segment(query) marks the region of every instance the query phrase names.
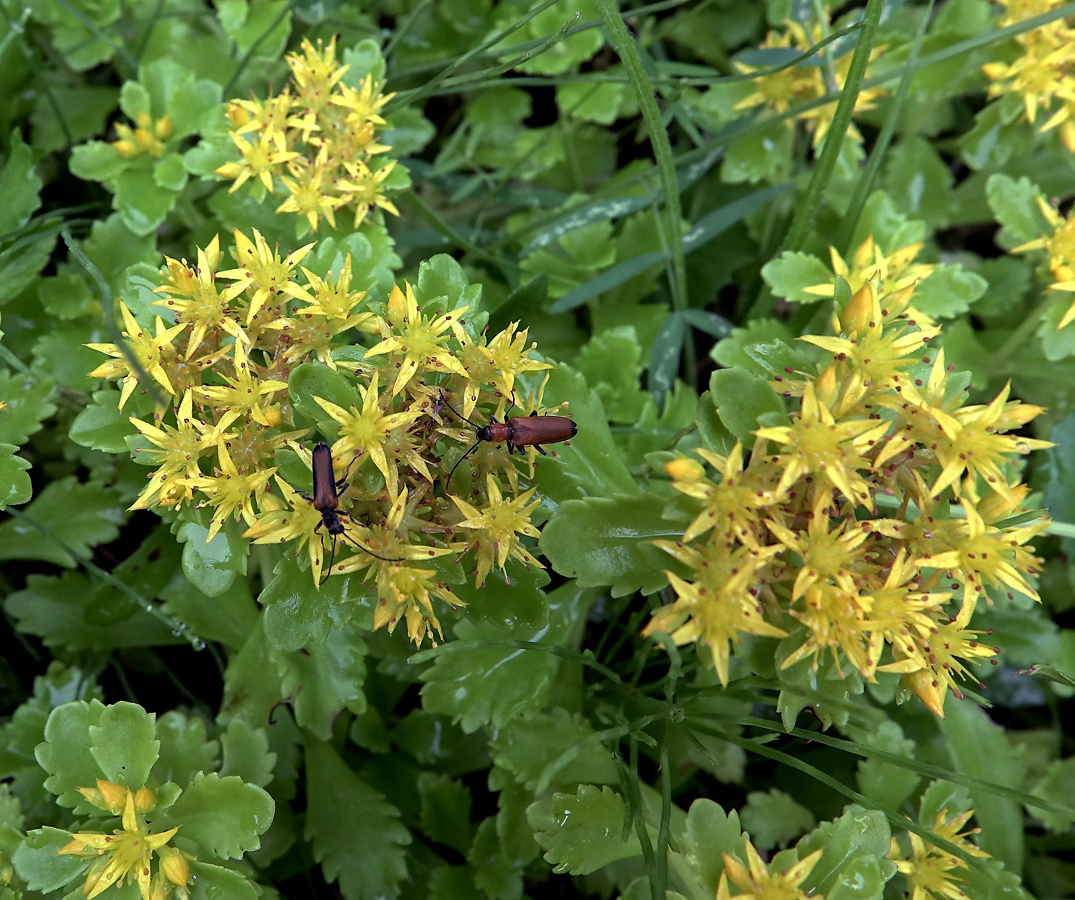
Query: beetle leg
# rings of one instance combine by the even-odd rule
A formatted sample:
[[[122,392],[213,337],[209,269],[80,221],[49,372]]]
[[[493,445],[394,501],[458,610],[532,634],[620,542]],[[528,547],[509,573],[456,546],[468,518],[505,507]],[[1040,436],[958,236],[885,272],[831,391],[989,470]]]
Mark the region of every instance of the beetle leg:
[[[335,484],[338,496],[347,487],[349,474],[352,467],[356,461],[360,458],[360,454],[355,454],[347,467],[343,476]]]
[[[539,445],[534,444],[535,448],[540,454],[544,456],[548,455],[547,451],[546,451]]]

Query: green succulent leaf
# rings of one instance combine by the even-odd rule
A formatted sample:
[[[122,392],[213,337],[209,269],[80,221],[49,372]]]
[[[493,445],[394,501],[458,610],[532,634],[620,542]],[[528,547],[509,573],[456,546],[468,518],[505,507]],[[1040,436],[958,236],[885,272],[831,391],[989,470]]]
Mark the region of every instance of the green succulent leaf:
[[[399,810],[347,766],[327,743],[309,742],[306,747],[307,798],[308,802],[305,832],[307,839],[311,841],[314,859],[320,863],[327,882],[337,882],[346,900],[371,900],[398,896],[401,882],[407,875],[405,847],[411,843],[411,834],[399,820]]]
[[[600,497],[566,501],[555,518],[545,527],[540,540],[541,549],[557,572],[576,579],[581,587],[609,587],[614,598],[638,591],[649,596],[668,583],[664,571],[670,564],[667,554],[653,545],[654,539],[677,540],[682,538],[683,530],[661,519],[666,500],[649,492],[630,496]]]
[[[941,731],[945,736],[954,767],[963,774],[1011,788],[1022,789],[1027,768],[1021,754],[1012,746],[1001,727],[993,723],[982,709],[968,702],[950,702],[945,705],[946,716],[941,722]],[[1016,872],[1022,870],[1025,852],[1023,829],[1010,828],[1010,823],[1021,814],[1017,801],[977,788],[970,791],[977,821],[981,830],[977,843],[981,848]]]
[[[220,740],[223,757],[219,773],[223,778],[233,774],[239,777],[245,782],[263,787],[267,786],[274,778],[274,768],[278,755],[269,749],[269,738],[264,729],[252,727],[241,719],[233,719],[221,736]]]
[[[813,814],[784,791],[774,788],[766,792],[758,791],[750,792],[747,796],[747,802],[739,811],[740,819],[744,830],[748,831],[755,846],[762,849],[771,850],[779,846],[786,846],[789,841],[816,827],[817,821]]]
[[[190,870],[195,882],[188,893],[193,900],[211,900],[218,897],[226,897],[230,900],[256,900],[260,895],[259,889],[252,880],[241,872],[199,860],[190,861]]]
[[[330,630],[325,641],[314,647],[276,656],[276,667],[285,696],[293,697],[296,722],[324,741],[331,737],[333,723],[344,707],[356,714],[362,714],[368,706],[363,688],[366,677],[365,657],[367,652],[366,644],[352,622],[347,627]]]
[[[260,847],[260,837],[269,827],[273,819],[275,804],[271,796],[257,785],[244,783],[238,776],[221,777],[215,773],[196,773],[177,800],[166,812],[166,820],[171,826],[180,825],[184,838],[194,841],[207,854],[220,860],[235,859]]]
[[[31,436],[40,430],[43,422],[55,414],[57,407],[52,401],[55,385],[50,379],[34,379],[7,371],[0,371],[0,403],[4,404],[0,418],[0,442],[18,445],[24,445]]]
[[[796,849],[799,860],[820,848],[824,852],[803,884],[804,889],[815,890],[828,896],[834,892],[841,898],[880,898],[885,882],[895,873],[895,866],[881,864],[889,850],[892,835],[885,814],[877,810],[868,810],[856,805],[850,805],[838,819],[824,823],[798,843]]]
[[[176,710],[169,710],[157,719],[155,732],[159,740],[160,752],[153,770],[154,777],[161,783],[170,782],[181,786],[189,783],[196,773],[213,771],[217,768],[219,757],[219,743],[208,739],[205,722],[201,718],[187,716]]]
[[[106,706],[97,700],[69,702],[53,710],[45,727],[44,740],[34,751],[39,763],[49,774],[44,786],[56,796],[59,805],[72,808],[77,815],[100,814],[99,810],[88,802],[77,789],[95,787],[98,779],[120,783],[134,791],[144,785],[157,758],[160,744],[154,737],[153,717],[138,705],[124,702]]]
[[[43,183],[34,166],[33,152],[29,146],[23,142],[17,127],[12,133],[6,147],[8,155],[0,175],[0,236],[14,231],[27,223],[32,215],[39,209],[41,204],[40,193]]]
[[[580,784],[618,784],[619,772],[608,749],[602,740],[608,738],[595,731],[588,720],[579,715],[571,715],[565,708],[557,707],[549,712],[513,720],[497,731],[489,745],[496,765],[530,790],[540,793],[549,787],[571,789]]]
[[[719,418],[731,434],[747,446],[753,445],[753,432],[762,426],[762,416],[775,416],[781,421],[786,421],[786,413],[783,401],[766,380],[739,369],[725,369],[713,373],[710,380],[710,392]]]
[[[574,875],[590,874],[614,862],[641,855],[641,846],[633,830],[624,838],[625,805],[621,796],[607,786],[580,785],[575,794],[556,793],[551,799],[537,801],[528,808],[527,817],[537,840],[545,851],[544,858],[554,867],[554,871]]]
[[[1038,202],[1045,199],[1037,186],[1025,176],[1017,180],[1003,174],[993,174],[987,184],[987,196],[991,210],[1003,229],[999,239],[1008,249],[1036,239],[1042,234],[1051,233],[1052,228],[1044,216]]]
[[[519,642],[558,646],[567,643],[583,619],[593,598],[591,593],[569,583],[549,595],[549,623],[538,627],[489,622],[478,625],[462,619],[455,629],[457,639],[435,654],[433,666],[422,674],[422,701],[426,711],[448,715],[468,734],[487,724],[499,729],[515,717],[533,715],[547,703],[562,663],[561,658],[538,647],[518,647]],[[483,647],[484,642],[493,642],[502,646]]]
[[[176,534],[176,538],[183,546],[182,564],[184,573],[190,582],[208,597],[216,597],[226,592],[232,587],[237,575],[245,574],[249,543],[240,536],[241,528],[234,522],[229,520],[220,531],[207,542],[209,531],[207,527],[199,522],[189,521],[182,524]]]
[[[12,859],[16,872],[30,890],[46,893],[59,890],[78,876],[85,866],[85,861],[76,856],[58,854],[59,849],[71,841],[71,833],[48,826],[28,832],[25,841],[20,844]]]
[[[19,505],[29,502],[32,496],[32,486],[28,471],[32,464],[18,455],[19,448],[12,444],[0,443],[0,510],[10,505]]]
[[[470,819],[471,797],[469,790],[462,782],[441,773],[423,772],[419,775],[417,786],[421,804],[420,825],[422,832],[431,839],[466,855],[472,838],[472,831]]]
[[[714,801],[703,798],[693,801],[688,812],[680,851],[686,865],[697,878],[706,894],[716,894],[721,874],[724,870],[722,853],[742,853],[743,845],[742,830],[736,810],[725,813],[722,807]]]
[[[834,278],[833,272],[823,261],[808,253],[793,251],[784,251],[781,255],[762,267],[761,273],[773,294],[796,303],[817,303],[823,300],[824,296],[804,292],[806,288],[830,285]]]

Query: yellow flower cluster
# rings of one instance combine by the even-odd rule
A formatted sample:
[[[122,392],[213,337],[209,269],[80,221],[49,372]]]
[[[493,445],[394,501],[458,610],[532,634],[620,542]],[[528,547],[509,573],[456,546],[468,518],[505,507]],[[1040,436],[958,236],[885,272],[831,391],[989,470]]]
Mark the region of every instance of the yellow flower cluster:
[[[819,53],[822,64],[818,66],[816,57],[808,61],[815,64],[791,66],[754,78],[754,91],[735,105],[734,109],[741,111],[759,107],[778,114],[787,112],[793,107],[842,90],[851,64],[852,54],[847,53],[835,60],[830,60],[828,48],[822,48]],[[798,22],[787,20],[783,34],[769,32],[760,49],[789,48],[805,53],[821,41],[831,31],[826,7],[824,22],[807,27]],[[806,110],[797,116],[812,132],[812,143],[815,148],[821,144],[832,122],[837,105],[835,101]],[[867,88],[860,91],[856,99],[855,112],[861,113],[873,109],[875,100],[885,92],[880,88]],[[739,73],[750,75],[767,67],[735,62]],[[848,131],[855,141],[861,141],[861,137],[853,124]],[[871,65],[882,53],[884,48],[875,48],[871,54]],[[871,71],[867,68],[867,79]]]
[[[1056,209],[1039,194],[1036,198],[1040,211],[1051,227],[1052,232],[1014,248],[1012,252],[1024,252],[1042,249],[1048,254],[1048,266],[1054,280],[1049,286],[1050,290],[1071,293],[1075,293],[1075,219],[1070,211],[1066,217],[1060,215]],[[1075,319],[1075,301],[1073,301],[1059,322],[1058,329],[1063,328]]]
[[[766,863],[744,833],[744,863],[733,854],[722,853],[724,868],[719,882],[715,900],[825,900],[816,888],[808,890],[802,886],[824,854],[823,848],[813,851],[784,870],[778,864],[795,851],[782,852],[777,859]],[[893,836],[888,856],[907,883],[909,900],[957,900],[965,895],[966,882],[962,874],[969,867],[962,858],[922,839],[918,834],[908,833],[912,853],[905,857],[899,841]],[[975,858],[990,859],[989,855],[969,840],[979,829],[961,831],[973,814],[973,810],[949,817],[947,808],[942,807],[929,831]],[[736,893],[731,892],[728,882],[735,885]]]
[[[722,854],[724,865],[715,900],[730,900],[734,897],[752,900],[823,900],[824,896],[813,892],[808,893],[800,886],[824,853],[820,849],[809,854],[787,870],[772,872],[760,856],[748,837],[744,835],[744,848],[747,861],[746,867],[733,856],[727,853]],[[734,895],[729,891],[728,882],[729,877],[738,890]]]
[[[656,611],[645,632],[668,631],[679,644],[698,640],[709,646],[720,680],[728,683],[729,645],[743,633],[787,638],[779,651],[783,667],[828,652],[841,673],[847,663],[871,681],[877,672],[900,673],[903,685],[940,717],[948,688],[961,697],[955,680],[969,676],[964,663],[995,654],[968,625],[978,600],[994,589],[1038,598],[1029,581],[1039,563],[1026,543],[1049,524],[1045,517],[1017,518],[1028,489],[1014,476],[1010,458],[1050,444],[1007,434],[1043,411],[1009,399],[1007,387],[988,405],[965,405],[965,392],[951,384],[942,351],[930,355],[926,345],[940,330],[912,306],[914,282],[887,291],[871,279],[833,316],[833,335],[801,337],[832,355],[815,373],[791,373],[771,383],[777,392],[800,401],[788,424],[759,428],[750,456],[738,442],[726,457],[703,449],[696,453],[718,473],[714,479],[697,459],[678,459],[667,466],[676,490],[695,500],[696,514],[680,542],[655,542],[689,571],[688,577],[667,573],[678,599]]]
[[[441,631],[432,598],[461,605],[435,568],[411,567],[407,561],[473,553],[477,585],[510,559],[540,565],[519,541],[537,534],[529,519],[534,489],[519,493],[519,471],[504,444],[482,443],[453,481],[467,498],[447,494],[449,465],[459,460],[474,432],[453,414],[503,417],[516,393],[516,378],[550,368],[530,357],[525,333],[512,324],[491,339],[464,320],[467,305],[432,315],[419,307],[411,286],[395,287],[379,311],[363,309],[367,293],[353,290],[350,257],[336,277],[322,278],[299,265],[313,244],[281,258],[255,230],[253,241],[237,230],[233,255],[239,267],[222,271],[218,239],[199,252],[197,266],[168,258],[159,304],[170,311],[174,326],[157,317],[152,333],[120,302],[126,338],[121,344],[89,344],[112,357],[90,375],[123,382],[120,407],[147,377],[165,398],[152,421],[130,418],[147,445],[140,452],[156,468],[132,508],[210,506],[209,541],[231,519],[243,518],[255,543],[299,542],[297,550],[308,544],[314,583],[319,586],[325,569],[336,575],[366,569],[375,576],[379,602],[374,625],[393,628],[402,617],[414,642]],[[314,420],[340,433],[332,452],[343,535],[327,535],[321,512],[306,493],[311,481],[290,483],[279,469],[279,460],[297,459],[311,467],[311,452],[296,440],[308,436]],[[355,400],[348,408],[318,396],[309,418],[298,414],[288,393],[288,378],[298,365],[313,361],[356,370]],[[346,352],[349,363],[335,361],[332,350],[346,344],[354,331],[380,338],[367,349]],[[543,382],[523,412],[540,409]],[[329,567],[324,558],[338,548],[344,556]],[[532,474],[534,447],[525,458]]]
[[[121,816],[121,827],[108,834],[93,832],[74,833],[70,842],[56,852],[60,855],[73,855],[92,860],[87,871],[83,892],[91,900],[113,885],[122,886],[127,878],[137,883],[142,900],[165,900],[170,897],[185,900],[189,895],[190,869],[188,859],[182,852],[167,844],[179,830],[178,826],[159,833],[150,832],[144,818],[156,806],[156,799],[151,791],[143,786],[136,793],[118,784],[97,779],[96,788],[78,788],[79,792],[93,805],[112,816]],[[155,854],[158,859],[157,872],[153,875],[152,862]]]
[[[909,833],[908,837],[911,845],[911,855],[905,858],[896,837],[892,838],[889,856],[910,887],[909,900],[955,900],[965,896],[966,881],[960,874],[969,867],[963,859],[931,843],[927,843],[917,834]],[[989,859],[990,855],[978,847],[967,838],[979,832],[977,828],[960,831],[972,816],[973,809],[949,818],[947,808],[942,808],[938,813],[931,829],[932,833],[965,851],[968,855],[981,859]]]
[[[368,74],[356,89],[341,81],[350,67],[336,63],[334,38],[327,47],[303,39],[302,53],[288,54],[287,61],[292,73],[291,84],[280,93],[265,100],[231,100],[227,114],[235,129],[229,132],[242,158],[219,167],[215,172],[234,181],[231,192],[251,178],[260,183],[269,194],[283,191],[289,196],[276,210],[303,215],[313,232],[323,218],[335,229],[335,211],[344,208],[353,212],[356,230],[371,208],[380,208],[398,216],[397,208],[383,195],[383,183],[396,165],[395,160],[377,164],[375,157],[391,149],[375,140],[376,130],[387,122],[378,114],[394,94],[383,95]]]
[[[139,111],[136,117],[136,127],[133,129],[125,123],[117,123],[116,128],[119,139],[111,144],[121,156],[131,159],[145,153],[158,158],[163,156],[165,151],[165,141],[171,136],[173,129],[170,117],[166,115],[154,122],[147,112]]]
[[[990,98],[1014,93],[1022,98],[1025,117],[1033,125],[1043,113],[1048,117],[1039,130],[1045,132],[1057,127],[1059,137],[1069,152],[1075,152],[1075,79],[1069,71],[1075,42],[1075,32],[1068,20],[1062,18],[1017,36],[1015,40],[1021,52],[1012,62],[994,61],[981,66],[991,83],[988,92]],[[1061,6],[1065,0],[997,0],[1005,11],[999,22],[1001,26],[1011,25]]]

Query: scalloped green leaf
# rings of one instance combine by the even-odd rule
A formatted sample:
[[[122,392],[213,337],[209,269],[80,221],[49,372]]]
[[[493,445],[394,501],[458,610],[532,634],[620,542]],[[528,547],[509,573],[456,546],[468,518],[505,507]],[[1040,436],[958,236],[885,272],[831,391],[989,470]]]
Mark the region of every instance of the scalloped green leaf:
[[[475,317],[481,312],[479,305],[482,287],[479,283],[471,285],[462,266],[452,257],[446,254],[438,254],[419,264],[419,275],[414,288],[414,294],[420,308],[424,310],[429,306],[447,311],[468,305],[469,309],[465,316],[468,322],[475,326]]]
[[[1075,809],[1075,757],[1071,756],[1064,759],[1054,761],[1032,791],[1035,796],[1056,803],[1061,803]],[[1027,809],[1032,816],[1043,822],[1048,829],[1055,834],[1062,834],[1069,830],[1075,818],[1050,811],[1044,810],[1028,805]]]
[[[193,900],[219,900],[223,898],[230,900],[255,900],[263,895],[262,890],[248,877],[241,872],[221,866],[213,865],[203,861],[194,860],[190,862],[190,870],[194,879],[189,888],[189,897]]]
[[[834,723],[844,727],[850,718],[852,698],[862,694],[865,688],[862,676],[855,670],[845,673],[834,664],[830,657],[821,660],[816,672],[808,659],[780,671],[779,680],[785,687],[778,696],[777,707],[785,727],[788,731],[793,727],[800,712],[808,707],[827,729]],[[804,636],[800,630],[780,642],[774,658],[783,659],[799,646]]]
[[[179,154],[175,153],[170,153],[158,161],[153,167],[153,178],[156,185],[168,191],[177,192],[181,191],[186,185],[189,175]]]
[[[217,109],[221,101],[222,93],[222,86],[208,79],[192,79],[179,90],[174,91],[168,100],[167,112],[173,124],[175,137],[181,137],[194,133],[202,132],[204,123]]]
[[[349,768],[328,744],[310,741],[306,746],[307,808],[305,836],[311,843],[314,860],[320,864],[326,881],[337,882],[346,900],[370,900],[398,897],[401,882],[408,875],[405,848],[412,840],[409,830],[401,823],[399,810]]]
[[[332,443],[339,431],[340,425],[321,408],[314,398],[319,398],[333,403],[346,410],[352,406],[361,403],[361,398],[352,381],[341,372],[319,363],[303,363],[295,369],[288,380],[289,397],[296,410],[316,422],[321,433]]]
[[[581,587],[609,587],[613,598],[638,591],[648,595],[654,593],[668,583],[664,571],[669,565],[667,554],[653,545],[654,539],[681,540],[683,529],[664,521],[660,516],[667,500],[655,494],[644,492],[633,496],[597,497],[565,501],[558,514],[544,527],[540,541],[541,550],[560,574],[576,579]]]
[[[247,579],[237,578],[228,590],[211,597],[199,590],[180,572],[173,569],[170,580],[156,594],[163,603],[163,611],[173,618],[184,623],[202,639],[221,643],[235,650],[242,646],[259,620],[259,612]]]
[[[812,812],[797,802],[788,793],[773,787],[768,791],[753,791],[747,794],[747,802],[738,810],[743,829],[750,833],[752,842],[759,849],[771,850],[779,846],[786,846],[791,840],[816,827],[817,821]]]
[[[624,422],[634,422],[641,413],[646,394],[638,385],[642,371],[641,350],[635,329],[631,326],[620,326],[593,337],[580,351],[576,364],[578,370],[600,399],[610,420]]]
[[[469,868],[474,872],[474,882],[488,897],[511,898],[523,896],[523,867],[505,855],[502,842],[497,832],[496,820],[490,816],[479,823],[467,857]],[[524,819],[520,824],[520,829],[529,834],[530,830]]]
[[[1050,234],[1053,229],[1042,213],[1038,201],[1046,199],[1037,185],[1025,176],[1017,180],[1007,175],[998,173],[990,176],[986,188],[988,202],[991,210],[1003,229],[998,238],[998,243],[1007,249],[1036,239],[1042,234]]]
[[[568,366],[560,364],[550,371],[544,402],[569,402],[568,410],[579,429],[572,441],[555,447],[559,460],[542,458],[538,463],[536,480],[543,494],[556,503],[589,495],[608,496],[634,493],[638,487],[622,460],[608,426],[608,419],[597,393],[590,389],[583,377]]]
[[[116,108],[119,91],[113,86],[108,86],[82,83],[75,83],[68,85],[50,85],[50,97],[40,96],[31,117],[33,128],[33,139],[36,150],[48,153],[65,150],[72,141],[81,142],[104,132],[108,118]]]
[[[955,204],[952,192],[954,177],[948,164],[940,155],[931,142],[918,135],[909,135],[904,137],[889,150],[885,165],[884,182],[887,191],[905,213],[925,219],[933,228],[941,228],[947,224]]]
[[[239,777],[245,782],[264,787],[273,780],[277,754],[269,750],[269,739],[265,729],[253,727],[241,719],[233,719],[220,738],[223,757],[219,773],[223,778],[233,774]]]
[[[358,715],[366,711],[367,703],[363,688],[366,678],[365,657],[368,649],[352,620],[331,630],[324,641],[316,646],[276,657],[276,666],[284,694],[292,698],[296,722],[323,740],[331,738],[333,722],[344,708]]]
[[[332,625],[332,615],[336,605],[342,601],[341,591],[349,579],[336,577],[328,579],[319,588],[314,586],[309,569],[303,570],[292,556],[288,555],[278,562],[273,571],[273,576],[258,598],[264,610],[264,623],[265,633],[271,647],[285,653],[295,652],[309,645],[316,646],[325,640]]]
[[[23,238],[0,251],[0,303],[5,303],[20,295],[34,280],[50,261],[56,241],[53,227],[49,227]]]
[[[616,861],[641,856],[641,845],[632,829],[625,841],[623,837],[626,809],[623,799],[608,786],[580,785],[575,794],[556,793],[551,799],[535,801],[527,810],[527,818],[538,842],[545,851],[544,857],[554,868],[554,872],[575,875],[590,874]]]
[[[69,435],[72,441],[81,446],[109,453],[122,453],[127,451],[127,438],[134,432],[128,414],[119,408],[119,392],[111,388],[94,391],[92,404],[84,406],[75,419],[70,428]]]
[[[190,582],[208,597],[215,597],[228,591],[238,575],[245,574],[247,558],[249,553],[249,542],[240,536],[243,529],[230,519],[219,532],[207,543],[208,528],[199,522],[189,521],[182,524],[176,533],[176,540],[183,545],[182,563],[183,571]]]
[[[208,739],[205,722],[201,718],[188,716],[177,710],[171,710],[158,717],[156,724],[156,734],[159,739],[161,750],[153,772],[159,782],[171,782],[181,786],[186,785],[196,773],[212,771],[217,768],[220,747],[217,741]]]
[[[275,706],[283,697],[281,684],[259,617],[247,640],[229,660],[224,675],[224,695],[222,709],[226,721],[239,716],[250,725],[259,726],[269,721]]]
[[[967,311],[989,288],[988,282],[977,273],[966,271],[959,265],[939,264],[930,275],[916,286],[913,301],[915,307],[930,316],[940,318],[952,318]]]
[[[423,833],[432,840],[466,855],[472,839],[472,828],[470,820],[471,798],[470,790],[464,783],[445,774],[425,771],[420,773],[416,784],[420,802],[420,827]]]
[[[775,121],[759,127],[751,133],[734,141],[728,148],[721,165],[721,179],[729,183],[736,183],[780,180],[787,160],[792,152],[795,130],[782,121]]]
[[[21,446],[27,442],[30,436],[40,431],[43,422],[55,414],[57,408],[52,399],[55,384],[51,379],[27,377],[10,371],[0,371],[0,403],[5,404],[0,411],[0,442]]]
[[[697,877],[702,887],[707,893],[716,894],[721,874],[724,870],[722,854],[740,852],[743,847],[742,830],[736,809],[726,814],[722,807],[712,800],[701,798],[693,802],[688,811],[680,849],[686,865]]]
[[[32,484],[28,472],[32,464],[18,455],[19,447],[6,443],[0,443],[0,511],[10,505],[19,505],[29,502],[32,497]]]
[[[991,721],[985,711],[971,703],[951,700],[945,706],[945,718],[939,722],[954,766],[960,773],[1017,790],[1022,789],[1026,773],[1026,764],[1021,753],[1011,744],[1003,728]],[[976,811],[975,816],[981,830],[977,842],[980,847],[1015,872],[1022,871],[1025,852],[1023,828],[1011,828],[1011,823],[1019,820],[1021,813],[1018,802],[982,789],[971,789],[970,794]]]
[[[435,651],[434,664],[421,675],[423,708],[430,712],[447,714],[468,734],[487,724],[499,728],[515,717],[536,713],[548,702],[562,661],[559,657],[538,648],[528,649],[513,646],[481,647],[482,641],[527,642],[562,645],[581,623],[592,600],[592,594],[570,583],[549,594],[549,625],[536,627],[524,624],[475,623],[462,619],[455,629],[457,640]]]
[[[825,297],[805,292],[805,288],[830,285],[835,277],[832,270],[821,260],[811,254],[797,251],[784,251],[780,256],[772,260],[762,267],[761,272],[763,278],[774,295],[796,303],[817,303],[827,299]]]
[[[8,155],[0,175],[0,235],[12,232],[24,225],[41,205],[40,193],[43,183],[35,168],[32,149],[22,141],[19,129],[14,128],[7,143]]]
[[[865,796],[881,805],[897,810],[914,793],[921,779],[917,773],[891,763],[868,757],[859,762],[857,772],[858,787]],[[875,728],[853,736],[869,747],[874,747],[909,759],[913,757],[915,741],[905,738],[899,725],[894,722],[883,722]]]
[[[183,639],[173,634],[168,625],[146,611],[117,589],[101,581],[92,581],[80,572],[67,572],[59,577],[29,575],[25,589],[10,594],[4,601],[5,611],[17,620],[19,632],[40,636],[48,647],[63,647],[70,651],[101,651],[112,648],[150,646],[181,643]],[[169,574],[165,568],[150,566],[149,573],[157,576]],[[117,570],[117,577],[122,577],[125,572]]]
[[[271,825],[275,810],[275,803],[270,795],[259,786],[245,783],[237,776],[221,777],[215,773],[197,773],[181,795],[162,817],[171,826],[181,825],[181,832],[186,839],[194,841],[202,850],[219,859],[238,859],[245,853],[260,848],[260,837]]]
[[[154,115],[154,98],[161,104],[163,97],[151,97],[149,87],[140,81],[127,81],[121,86],[119,103],[122,111],[130,120],[135,120],[140,112],[150,116]],[[153,62],[148,65],[144,72],[147,81],[159,83],[161,70],[165,67],[172,72],[177,72],[178,66],[174,61],[164,58]]]
[[[753,444],[753,432],[761,426],[761,417],[769,414],[786,419],[786,411],[783,400],[763,378],[741,369],[725,369],[714,372],[710,379],[710,391],[719,418],[732,434],[747,447]]]
[[[90,737],[90,728],[100,723],[107,707],[95,698],[89,701],[72,701],[54,709],[46,722],[43,742],[35,748],[35,756],[43,769],[49,774],[45,781],[45,788],[56,795],[56,802],[61,806],[73,808],[77,816],[100,813],[77,790],[81,787],[94,787],[98,778],[113,780],[118,773],[103,771],[95,758]],[[137,790],[144,782],[126,785]]]
[[[824,852],[802,884],[804,890],[821,892],[828,898],[835,890],[841,899],[880,897],[883,886],[895,871],[893,864],[882,867],[880,863],[889,851],[891,836],[889,824],[883,812],[851,804],[838,819],[824,823],[800,841],[795,849],[800,860],[819,848]]]
[[[26,882],[29,889],[46,893],[58,890],[80,875],[86,864],[85,860],[73,855],[59,855],[57,851],[72,840],[69,832],[47,826],[28,832],[25,841],[20,844],[12,858],[16,873]]]
[[[125,702],[119,702],[105,707],[95,724],[90,724],[87,730],[91,754],[107,780],[125,784],[132,790],[145,784],[159,755],[160,743],[155,737],[155,717],[136,704]]]
[[[108,183],[113,180],[126,169],[130,161],[119,154],[117,150],[109,143],[98,141],[90,141],[73,148],[69,164],[72,173],[82,179]]]
[[[489,744],[496,765],[530,790],[541,792],[549,787],[569,789],[579,784],[617,784],[620,779],[619,772],[608,749],[588,720],[561,707],[555,707],[549,712],[514,720],[497,730]]]
[[[71,476],[53,481],[46,485],[25,510],[26,515],[57,540],[52,540],[24,519],[12,519],[0,525],[0,559],[39,559],[67,567],[76,566],[76,561],[57,541],[61,542],[79,557],[88,558],[95,546],[112,542],[118,535],[120,526],[127,518],[122,504],[113,492],[96,484],[80,484]]]

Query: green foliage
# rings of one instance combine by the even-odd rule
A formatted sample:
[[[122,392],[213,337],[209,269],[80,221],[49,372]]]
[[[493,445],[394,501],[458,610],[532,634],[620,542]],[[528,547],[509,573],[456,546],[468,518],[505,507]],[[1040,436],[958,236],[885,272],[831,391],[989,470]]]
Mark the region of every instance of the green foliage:
[[[638,838],[628,829],[624,829],[625,805],[622,798],[608,786],[581,785],[575,794],[555,794],[551,799],[536,802],[527,810],[527,818],[545,852],[545,859],[558,871],[576,875],[589,874],[615,861],[640,856],[641,850]]]
[[[346,766],[327,744],[314,742],[307,745],[306,756],[308,807],[305,830],[306,837],[311,841],[314,858],[321,865],[327,881],[338,882],[341,891],[348,900],[398,895],[400,881],[408,874],[404,849],[413,840],[407,828],[399,822],[399,810]]]

